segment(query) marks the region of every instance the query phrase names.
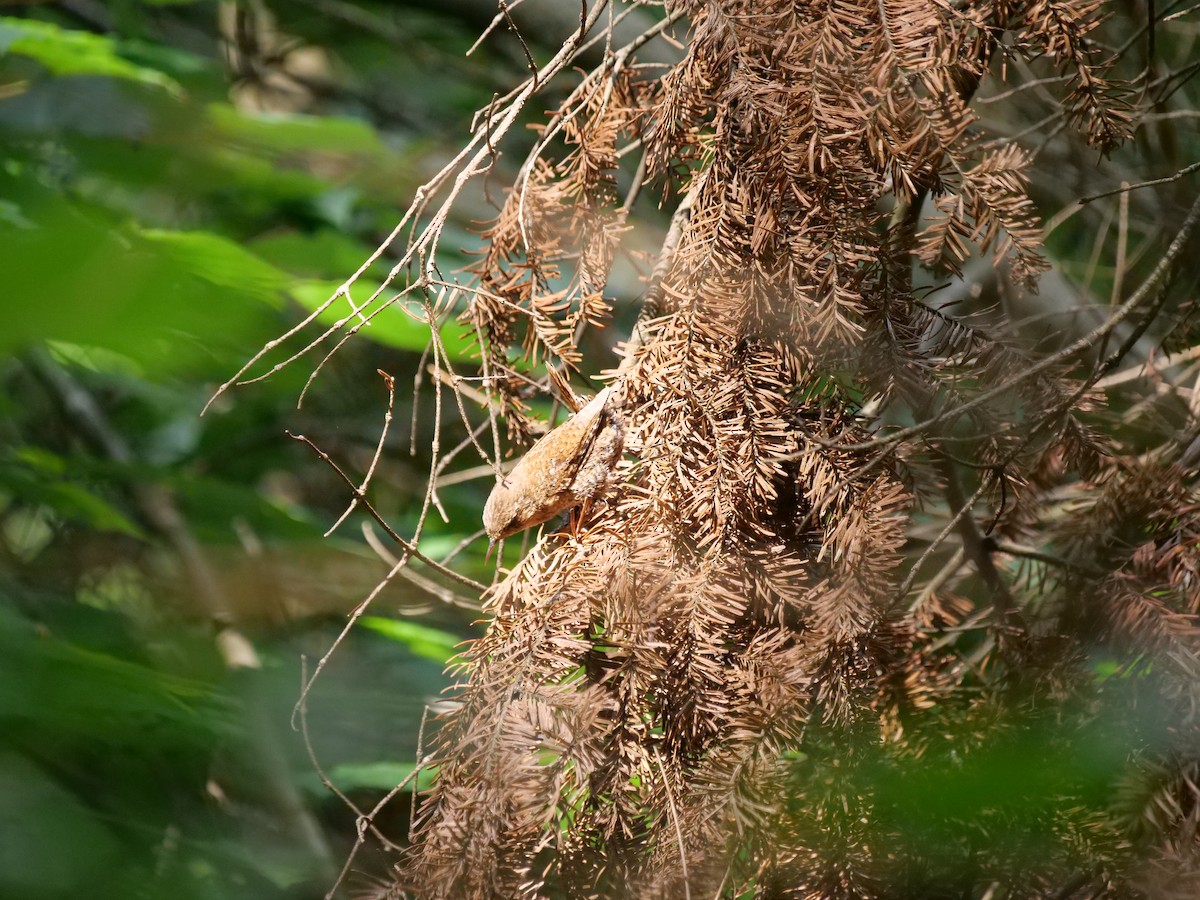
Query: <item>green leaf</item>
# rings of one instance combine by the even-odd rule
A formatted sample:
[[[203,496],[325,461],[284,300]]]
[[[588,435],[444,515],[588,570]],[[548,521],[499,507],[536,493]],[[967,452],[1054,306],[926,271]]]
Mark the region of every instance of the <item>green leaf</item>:
[[[208,73],[218,75],[222,70],[216,60],[202,56],[184,49],[146,40],[132,39],[121,43],[122,57],[129,61],[177,77],[185,78]],[[158,0],[158,5],[166,5],[173,0]],[[176,0],[180,3],[192,3],[198,0]],[[143,0],[143,2],[154,2],[154,0]]]
[[[139,233],[168,260],[194,276],[220,287],[235,290],[276,306],[290,279],[288,275],[228,239],[214,233],[153,230],[143,230]]]
[[[314,539],[321,533],[306,507],[273,503],[253,487],[216,478],[180,474],[168,482],[174,489],[191,526],[199,537],[213,543],[228,541],[233,537],[233,522],[243,522],[263,538],[297,541]]]
[[[302,151],[327,151],[358,154],[381,154],[386,151],[375,131],[367,122],[348,118],[271,113],[249,114],[224,104],[211,104],[208,108],[208,115],[218,134],[225,139],[279,153],[292,153]]]
[[[80,521],[98,531],[127,534],[134,537],[145,538],[144,532],[115,506],[96,494],[79,485],[66,482],[61,482],[48,486],[47,503],[62,516]]]
[[[382,762],[357,764],[351,763],[336,765],[327,772],[329,778],[336,786],[345,791],[362,789],[384,791],[389,791],[410,778],[415,768],[415,763]],[[425,791],[432,786],[436,773],[436,767],[425,767],[406,786],[408,790]],[[322,795],[326,790],[315,775],[305,780],[304,786]]]
[[[356,271],[372,252],[373,248],[339,231],[325,228],[310,234],[294,232],[269,234],[250,243],[250,247],[255,253],[272,263],[294,274],[312,278],[336,278]]]
[[[139,364],[160,371],[178,371],[208,363],[233,340],[251,341],[274,327],[269,305],[276,306],[289,277],[226,238],[205,232],[145,231],[115,222],[98,209],[79,202],[71,204],[47,191],[31,192],[23,210],[36,227],[0,231],[0,243],[5,249],[5,289],[0,292],[0,352],[47,340],[103,347],[126,355]],[[0,176],[0,193],[11,184]]]
[[[28,503],[41,504],[63,519],[79,522],[101,532],[119,533],[144,539],[144,533],[124,512],[104,498],[81,484],[66,480],[69,469],[66,460],[43,448],[27,446],[17,449],[9,460],[0,460],[0,483],[8,492]]]
[[[52,357],[58,362],[81,370],[122,376],[133,381],[145,378],[145,371],[138,363],[127,355],[100,347],[91,347],[75,343],[58,341],[47,341],[46,346]]]
[[[156,70],[135,64],[119,55],[117,43],[106,36],[61,28],[51,23],[0,16],[0,54],[13,53],[34,58],[56,75],[91,75],[123,79],[163,89],[175,95],[182,95],[183,89],[178,82]]]
[[[365,616],[360,619],[360,623],[369,629],[404,645],[415,655],[442,663],[447,662],[456,652],[457,646],[462,642],[459,637],[444,631],[408,621],[372,616]]]
[[[4,798],[4,815],[0,817],[0,895],[7,897],[41,898],[89,895],[95,883],[101,883],[121,861],[119,844],[103,820],[41,768],[25,757],[4,749],[0,754],[0,793]]]
[[[90,741],[103,741],[120,746],[159,741],[163,747],[203,744],[215,728],[231,728],[233,707],[204,682],[179,676],[51,636],[39,636],[34,626],[0,608],[0,716],[26,729],[84,736]]]
[[[359,332],[362,336],[384,345],[419,353],[424,351],[430,340],[430,330],[428,325],[409,314],[397,303],[375,315]],[[466,333],[465,327],[452,321],[443,325],[440,331],[442,343],[451,361],[461,362],[479,358],[474,342]],[[294,283],[290,294],[306,309],[312,310],[324,303],[338,291],[340,283],[330,281],[307,280]],[[350,306],[344,298],[340,298],[319,315],[317,321],[326,325],[333,325],[350,315]],[[353,289],[354,299],[361,304],[378,288],[378,284],[360,280]],[[355,316],[342,327],[348,328],[359,322]]]

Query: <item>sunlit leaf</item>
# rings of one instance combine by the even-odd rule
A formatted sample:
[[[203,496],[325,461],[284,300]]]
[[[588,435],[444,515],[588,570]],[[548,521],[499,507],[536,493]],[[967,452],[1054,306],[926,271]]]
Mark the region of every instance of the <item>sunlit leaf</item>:
[[[310,116],[295,114],[249,114],[224,104],[213,104],[208,107],[208,115],[221,136],[245,144],[280,153],[303,151],[327,151],[358,154],[384,153],[384,148],[375,130],[367,123],[361,120],[328,116]]]
[[[131,378],[144,378],[146,374],[144,369],[133,359],[127,355],[101,347],[90,346],[62,341],[47,341],[47,349],[56,361],[84,370],[122,375]]]
[[[315,278],[335,278],[356,271],[374,249],[346,234],[329,228],[324,228],[312,233],[289,232],[269,234],[252,242],[249,247],[260,257],[297,275]]]
[[[165,258],[177,264],[179,268],[196,277],[223,288],[232,289],[270,303],[275,303],[290,279],[286,274],[225,237],[207,232],[191,232],[156,230],[141,230],[141,235],[154,247],[159,248]]]
[[[182,94],[183,89],[177,81],[152,68],[137,65],[121,56],[117,42],[107,36],[61,28],[51,23],[0,16],[0,54],[15,53],[35,58],[55,75],[93,75],[124,79],[164,89],[174,94]]]
[[[373,316],[358,332],[361,336],[385,345],[415,352],[423,352],[430,340],[430,328],[422,321],[418,320],[419,309],[411,315],[396,304]],[[467,361],[477,357],[477,353],[463,326],[452,321],[442,326],[440,336],[445,351],[452,361]],[[340,284],[328,281],[306,280],[292,284],[291,295],[304,307],[311,310],[323,304],[338,291]],[[353,313],[346,298],[339,298],[318,316],[319,322],[328,326],[347,318],[344,328],[354,327],[361,320]],[[352,299],[362,306],[378,287],[377,283],[361,280],[352,288]],[[366,311],[366,316],[380,304],[377,300]]]
[[[432,786],[436,773],[436,767],[423,768],[413,779],[413,773],[416,766],[414,762],[380,762],[355,764],[349,763],[334,766],[326,773],[332,783],[343,791],[366,790],[389,791],[407,781],[406,790],[426,791]],[[315,774],[304,778],[303,785],[318,796],[328,794],[327,789]]]
[[[5,248],[5,290],[0,293],[0,314],[7,326],[0,330],[0,349],[12,349],[46,339],[108,348],[155,367],[182,368],[208,357],[229,338],[266,325],[287,276],[225,238],[203,232],[172,232],[123,228],[80,202],[71,206],[52,196],[35,196],[23,209],[37,227],[10,231],[0,236]]]
[[[404,645],[415,655],[443,663],[449,660],[456,652],[461,640],[458,636],[427,626],[409,621],[373,616],[363,616],[359,621],[365,627]]]

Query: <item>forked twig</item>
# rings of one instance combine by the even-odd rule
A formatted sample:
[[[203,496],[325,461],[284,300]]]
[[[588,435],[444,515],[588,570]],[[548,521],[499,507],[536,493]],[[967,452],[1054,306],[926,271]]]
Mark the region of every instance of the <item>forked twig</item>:
[[[359,496],[364,494],[369,485],[382,454],[392,419],[395,398],[394,381],[392,376],[380,369],[377,373],[383,378],[388,394],[388,404],[384,419],[384,423],[371,461],[362,482],[356,489],[357,493],[340,517],[335,522],[323,535],[328,538],[345,520],[353,511],[360,501]]]
[[[369,514],[392,539],[405,550],[405,558],[410,557],[417,559],[429,567],[451,579],[480,592],[487,590],[485,585],[443,566],[420,551],[416,545],[399,535],[374,508],[359,488],[332,459],[307,436],[284,432],[292,439],[306,444],[328,465],[332,468],[351,490]]]
[[[450,606],[477,611],[481,609],[482,605],[479,600],[458,594],[448,588],[422,576],[406,566],[401,567],[400,561],[390,553],[371,528],[370,523],[363,521],[362,532],[367,543],[380,559],[393,568],[400,567],[400,576],[421,590],[431,594]]]

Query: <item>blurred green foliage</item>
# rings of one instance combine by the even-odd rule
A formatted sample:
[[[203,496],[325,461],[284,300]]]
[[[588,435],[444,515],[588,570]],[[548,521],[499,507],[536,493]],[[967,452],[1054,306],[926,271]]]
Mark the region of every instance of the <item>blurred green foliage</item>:
[[[355,833],[352,814],[322,786],[291,719],[306,657],[309,671],[386,568],[360,541],[356,516],[329,540],[321,536],[348,501],[344,484],[284,429],[309,434],[356,475],[373,454],[388,399],[376,369],[411,379],[427,339],[426,326],[397,308],[375,319],[318,378],[299,411],[295,402],[312,367],[299,364],[200,411],[215,389],[261,346],[329,297],[390,231],[424,173],[465,130],[471,112],[520,69],[485,49],[464,59],[477,25],[397,3],[341,4],[342,18],[305,3],[237,4],[203,0],[128,0],[106,4],[0,4],[0,798],[0,897],[254,898],[324,896]],[[399,582],[377,597],[368,629],[354,630],[307,699],[305,718],[314,752],[336,785],[368,808],[412,771],[424,709],[445,684],[444,663],[472,629],[470,618]],[[372,499],[396,527],[411,526],[422,494],[429,434],[408,435],[411,399],[403,389]],[[443,498],[452,521],[428,523],[431,542],[450,548],[475,529],[486,485],[476,481]],[[433,603],[421,625],[392,617],[402,607]],[[443,336],[452,357],[466,357],[463,337],[448,328]],[[392,834],[403,835],[407,802],[391,806]],[[385,277],[387,260],[369,270],[358,290]],[[460,564],[481,574],[482,560],[469,556]],[[345,315],[344,307],[321,316],[320,326]]]

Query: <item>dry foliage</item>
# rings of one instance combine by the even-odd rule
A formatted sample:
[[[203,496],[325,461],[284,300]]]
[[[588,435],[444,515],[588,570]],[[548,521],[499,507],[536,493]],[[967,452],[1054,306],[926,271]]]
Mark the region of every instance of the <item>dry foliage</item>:
[[[1200,209],[1183,216],[1172,205],[1136,286],[1113,285],[1113,302],[1085,333],[1047,350],[999,315],[966,315],[918,285],[964,274],[973,256],[991,259],[1008,281],[1033,286],[1047,269],[1044,229],[1027,189],[1037,152],[981,121],[976,100],[995,110],[1038,96],[1054,105],[1042,128],[1072,127],[1101,159],[1146,124],[1184,74],[1148,69],[1125,84],[1112,71],[1128,57],[1100,42],[1103,15],[1130,9],[1098,0],[903,0],[666,2],[663,21],[583,75],[542,130],[493,224],[470,282],[444,278],[433,264],[446,211],[541,84],[571,63],[609,7],[584,4],[580,33],[527,83],[483,113],[468,149],[420,198],[402,227],[416,223],[396,270],[413,274],[397,298],[375,296],[357,309],[368,316],[418,296],[432,325],[454,314],[479,336],[493,432],[490,462],[500,459],[499,412],[517,446],[537,435],[526,401],[537,363],[581,366],[581,334],[609,321],[613,300],[605,292],[643,182],[679,207],[649,278],[641,317],[613,377],[627,451],[609,488],[564,529],[546,535],[485,598],[491,624],[459,661],[460,684],[421,764],[437,766],[392,892],[419,897],[675,897],[1193,896],[1200,887],[1200,656],[1200,504],[1197,402],[1130,437],[1134,411],[1103,389],[1148,333],[1190,348],[1196,329],[1173,286]],[[673,67],[637,63],[637,50],[674,27],[687,43]],[[630,193],[627,160],[641,158]],[[435,343],[434,368],[450,371]]]

